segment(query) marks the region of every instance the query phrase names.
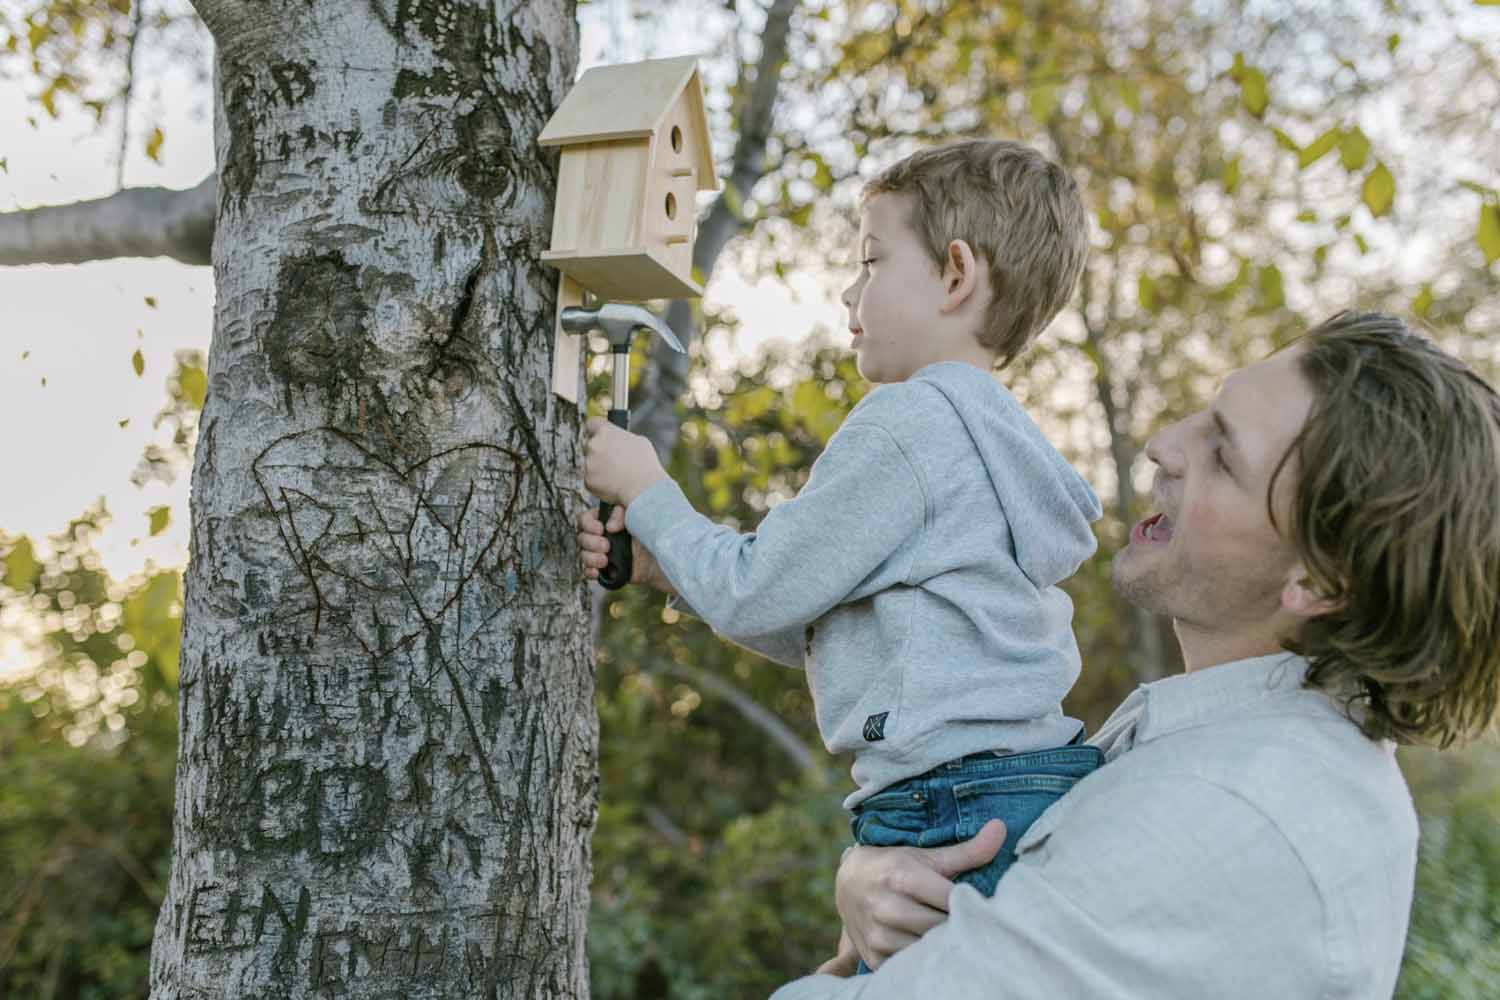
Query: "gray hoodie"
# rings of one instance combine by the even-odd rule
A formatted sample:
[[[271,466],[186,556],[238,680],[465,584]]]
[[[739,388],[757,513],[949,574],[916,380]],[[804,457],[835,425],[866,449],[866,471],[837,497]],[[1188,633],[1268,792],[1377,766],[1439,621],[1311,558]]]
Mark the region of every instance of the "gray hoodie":
[[[742,534],[697,514],[677,484],[665,479],[644,492],[627,511],[627,528],[655,557],[688,609],[724,636],[780,663],[806,669],[822,738],[831,753],[854,752],[852,806],[886,786],[983,749],[1026,752],[1067,743],[1081,728],[1059,706],[1081,669],[1068,598],[1057,586],[1096,549],[1089,523],[1101,515],[1098,499],[995,378],[971,365],[951,362],[926,366],[905,382],[878,387],[855,407],[817,461],[802,492],[770,509],[753,533]]]

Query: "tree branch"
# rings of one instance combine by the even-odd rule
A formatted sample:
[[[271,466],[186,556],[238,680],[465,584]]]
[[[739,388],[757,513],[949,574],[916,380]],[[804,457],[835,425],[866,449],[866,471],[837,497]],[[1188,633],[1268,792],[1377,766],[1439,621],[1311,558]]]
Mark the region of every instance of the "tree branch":
[[[663,673],[678,677],[723,699],[743,717],[762,731],[795,762],[801,771],[818,767],[818,759],[795,733],[774,713],[762,706],[751,696],[717,675],[701,669],[678,663],[661,662],[658,669]]]
[[[217,199],[215,178],[212,174],[193,189],[129,188],[106,198],[63,205],[0,213],[0,267],[34,264],[71,264],[118,257],[169,257],[188,264],[210,265]]]

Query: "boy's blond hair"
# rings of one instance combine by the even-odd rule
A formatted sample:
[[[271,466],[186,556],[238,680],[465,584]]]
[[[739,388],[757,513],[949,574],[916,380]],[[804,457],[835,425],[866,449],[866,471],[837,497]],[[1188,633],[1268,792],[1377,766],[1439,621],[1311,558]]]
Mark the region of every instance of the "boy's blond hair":
[[[886,193],[912,196],[911,225],[940,269],[944,266],[950,241],[963,239],[988,264],[992,296],[978,340],[997,354],[997,366],[1004,368],[1043,330],[1069,300],[1085,265],[1088,245],[1088,220],[1076,182],[1065,170],[1029,146],[1013,141],[981,139],[962,141],[916,152],[883,171],[864,188],[863,198]]]

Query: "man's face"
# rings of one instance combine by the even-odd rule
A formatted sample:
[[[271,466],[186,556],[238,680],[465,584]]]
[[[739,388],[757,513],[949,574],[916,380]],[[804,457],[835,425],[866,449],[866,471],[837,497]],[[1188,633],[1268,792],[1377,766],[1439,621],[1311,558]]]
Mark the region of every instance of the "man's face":
[[[1297,367],[1299,348],[1294,347],[1228,377],[1211,407],[1160,430],[1147,445],[1147,456],[1157,467],[1154,495],[1158,511],[1133,527],[1128,545],[1115,556],[1112,573],[1117,590],[1133,604],[1173,617],[1190,668],[1274,651],[1298,622],[1282,608],[1283,588],[1303,575],[1294,546],[1273,527],[1267,509],[1267,495],[1273,472],[1308,417],[1313,391]],[[1276,482],[1277,523],[1287,527],[1298,471],[1289,463]]]
[[[941,273],[910,224],[911,200],[907,194],[881,193],[868,198],[861,214],[859,255],[862,263],[857,278],[841,295],[849,313],[849,325],[861,375],[873,383],[901,382],[940,356],[942,341],[939,328],[943,288]]]

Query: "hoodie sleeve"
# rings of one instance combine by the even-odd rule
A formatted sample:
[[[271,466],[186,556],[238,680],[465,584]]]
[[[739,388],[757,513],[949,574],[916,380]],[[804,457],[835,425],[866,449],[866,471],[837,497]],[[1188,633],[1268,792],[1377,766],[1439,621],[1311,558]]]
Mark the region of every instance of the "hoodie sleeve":
[[[669,479],[657,483],[635,500],[627,511],[627,528],[655,557],[675,589],[703,620],[728,639],[747,645],[805,627],[839,603],[886,563],[926,523],[927,501],[918,474],[890,432],[881,425],[849,418],[819,457],[802,492],[768,511],[755,532],[743,534],[716,524],[694,510],[678,485]]]

